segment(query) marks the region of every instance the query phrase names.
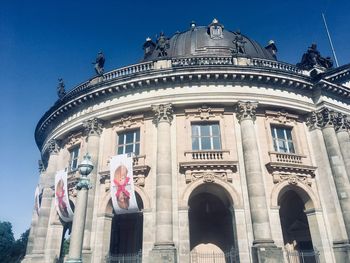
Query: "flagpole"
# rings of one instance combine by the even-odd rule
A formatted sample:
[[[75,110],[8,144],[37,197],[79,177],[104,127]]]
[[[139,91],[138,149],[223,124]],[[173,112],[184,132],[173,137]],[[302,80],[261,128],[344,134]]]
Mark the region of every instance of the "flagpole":
[[[339,67],[339,65],[336,55],[333,45],[330,34],[328,28],[324,14],[322,12],[322,15],[324,23],[328,37],[332,51],[335,61],[337,67]]]

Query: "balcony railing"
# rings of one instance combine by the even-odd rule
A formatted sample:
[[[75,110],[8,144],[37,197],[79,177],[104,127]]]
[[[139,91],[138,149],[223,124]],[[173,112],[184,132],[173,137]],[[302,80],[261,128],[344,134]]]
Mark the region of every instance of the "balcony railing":
[[[287,153],[273,152],[269,152],[271,162],[276,163],[285,163],[298,164],[302,164],[303,162],[303,160],[301,160],[307,156],[305,156],[300,155]]]
[[[185,153],[186,161],[206,161],[211,160],[209,161],[223,160],[227,160],[228,154],[229,156],[229,151],[227,150],[198,150],[196,151],[186,151]]]
[[[320,262],[319,257],[319,253],[317,249],[312,249],[314,250],[299,250],[291,251],[285,250],[286,255],[288,260],[288,262],[292,263],[296,262],[295,263],[318,263]]]
[[[141,263],[142,261],[142,251],[137,252],[139,253],[122,254],[118,254],[116,255],[110,254],[107,256],[106,257],[106,262],[109,263]]]

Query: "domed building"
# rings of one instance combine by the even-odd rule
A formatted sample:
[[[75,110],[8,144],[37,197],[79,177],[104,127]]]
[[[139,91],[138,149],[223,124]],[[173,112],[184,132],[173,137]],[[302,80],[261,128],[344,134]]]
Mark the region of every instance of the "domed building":
[[[350,262],[350,139],[349,135],[350,95],[350,64],[333,69],[331,59],[322,57],[315,44],[308,48],[298,65],[291,65],[277,60],[277,47],[271,40],[265,48],[240,32],[229,31],[215,18],[208,26],[198,26],[193,22],[187,31],[175,34],[169,38],[162,32],[155,42],[148,38],[143,45],[144,56],[141,62],[103,73],[104,58],[102,52],[98,56],[95,67],[97,75],[66,92],[61,79],[58,89],[59,99],[43,116],[36,127],[35,138],[42,155],[40,180],[26,255],[24,262],[234,262]],[[131,169],[124,169],[133,176],[127,185],[121,185],[112,167],[114,160],[122,156],[132,160]],[[123,193],[128,205],[124,208],[119,201],[116,210],[113,197]],[[137,210],[127,209],[133,203]]]

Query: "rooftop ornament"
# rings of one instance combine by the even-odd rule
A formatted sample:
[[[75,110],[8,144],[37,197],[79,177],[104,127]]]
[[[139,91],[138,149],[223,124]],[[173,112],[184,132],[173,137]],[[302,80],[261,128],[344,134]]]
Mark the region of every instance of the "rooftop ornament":
[[[102,76],[104,72],[104,67],[105,59],[104,55],[101,50],[97,55],[96,60],[96,61],[91,64],[94,64],[95,71],[98,76]]]
[[[240,55],[246,54],[245,46],[246,42],[241,34],[240,30],[237,30],[236,35],[233,41],[232,41],[235,47],[233,50],[233,54],[236,55],[242,54]]]
[[[66,95],[65,86],[64,82],[62,78],[60,78],[58,79],[57,94],[60,100]]]
[[[161,32],[159,38],[158,36],[156,50],[158,50],[158,57],[166,57],[168,55],[167,51],[170,47],[169,39],[166,37],[165,36],[163,32]]]
[[[143,45],[144,55],[144,59],[146,59],[150,56],[151,56],[156,47],[156,45],[149,36],[148,38],[147,36],[145,43]]]
[[[303,54],[301,62],[297,64],[298,67],[305,70],[310,70],[314,68],[317,68],[328,69],[333,67],[333,63],[331,58],[327,57],[325,58],[321,56],[319,51],[317,50],[317,46],[314,42],[308,49],[306,53]]]
[[[211,39],[216,39],[214,40],[222,39],[223,37],[223,32],[224,26],[220,23],[219,22],[215,17],[210,25],[209,23],[208,30],[208,34],[209,34]]]

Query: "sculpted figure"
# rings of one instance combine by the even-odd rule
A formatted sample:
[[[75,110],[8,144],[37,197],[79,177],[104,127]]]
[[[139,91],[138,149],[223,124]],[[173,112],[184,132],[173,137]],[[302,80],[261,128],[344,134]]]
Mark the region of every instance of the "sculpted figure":
[[[58,80],[59,84],[58,82],[57,92],[59,99],[61,99],[66,95],[65,86],[65,85],[62,78],[59,78]]]
[[[100,51],[97,56],[95,62],[93,62],[96,73],[98,76],[102,76],[104,72],[104,68],[105,58],[102,52]]]
[[[163,32],[161,32],[159,38],[157,39],[157,43],[156,50],[159,50],[158,57],[164,57],[168,55],[167,52],[167,48],[168,50],[170,46],[169,41],[166,37],[165,37]]]
[[[244,54],[246,53],[245,48],[245,44],[246,42],[241,34],[239,30],[238,30],[234,39],[233,42],[235,46],[234,54]]]
[[[321,53],[317,50],[317,46],[314,42],[308,49],[306,53],[304,53],[302,57],[301,62],[297,64],[297,66],[303,69],[309,70],[315,67],[315,66],[319,66],[327,69],[332,67],[333,63],[330,57],[323,58],[320,54]]]

